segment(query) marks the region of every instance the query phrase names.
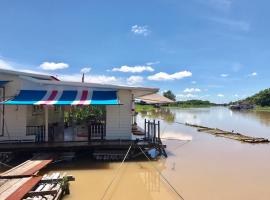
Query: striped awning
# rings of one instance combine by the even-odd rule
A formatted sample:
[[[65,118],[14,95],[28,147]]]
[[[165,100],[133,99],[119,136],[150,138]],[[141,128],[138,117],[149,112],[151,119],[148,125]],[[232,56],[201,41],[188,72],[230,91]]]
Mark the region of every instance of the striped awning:
[[[109,91],[87,90],[63,90],[65,91],[52,90],[48,91],[44,90],[21,90],[17,96],[13,99],[1,103],[4,104],[15,105],[115,105],[119,104],[117,96],[117,91]]]

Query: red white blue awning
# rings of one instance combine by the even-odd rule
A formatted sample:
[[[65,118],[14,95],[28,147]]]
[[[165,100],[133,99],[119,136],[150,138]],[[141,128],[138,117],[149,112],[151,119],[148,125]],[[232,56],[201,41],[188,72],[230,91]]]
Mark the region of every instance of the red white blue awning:
[[[1,103],[3,104],[14,105],[116,105],[120,103],[117,96],[117,91],[109,91],[87,90],[65,90],[61,91],[57,90],[52,90],[48,91],[44,90],[21,90],[17,96],[13,99]]]

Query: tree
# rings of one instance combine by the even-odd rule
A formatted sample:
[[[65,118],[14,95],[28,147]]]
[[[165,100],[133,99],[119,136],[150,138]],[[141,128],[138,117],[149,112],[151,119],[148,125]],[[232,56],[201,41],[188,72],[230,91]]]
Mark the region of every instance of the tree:
[[[168,98],[169,99],[173,100],[174,102],[176,100],[176,96],[173,94],[171,90],[167,90],[169,91],[163,92],[163,96]]]

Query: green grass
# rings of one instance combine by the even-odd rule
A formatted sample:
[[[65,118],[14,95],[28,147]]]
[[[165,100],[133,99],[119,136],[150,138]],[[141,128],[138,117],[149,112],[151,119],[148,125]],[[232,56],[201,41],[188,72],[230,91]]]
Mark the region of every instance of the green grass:
[[[146,111],[144,112],[149,111],[156,109],[153,107],[155,106],[149,105],[144,105],[136,104],[135,107],[135,111],[137,112],[141,112]]]
[[[253,110],[255,111],[259,111],[270,112],[270,106],[266,106],[264,107],[260,106],[256,106]]]
[[[215,105],[195,105],[187,104],[183,104],[181,105],[175,105],[167,106],[165,107],[174,108],[205,108],[210,107]]]

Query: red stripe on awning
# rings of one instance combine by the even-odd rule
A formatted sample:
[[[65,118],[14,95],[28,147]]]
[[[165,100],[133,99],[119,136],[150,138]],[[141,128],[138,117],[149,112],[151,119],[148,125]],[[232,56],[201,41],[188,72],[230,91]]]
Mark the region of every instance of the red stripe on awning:
[[[58,91],[57,90],[53,90],[51,93],[51,94],[48,99],[48,100],[45,101],[44,104],[48,104],[52,101],[54,101],[58,93]]]
[[[83,90],[81,98],[78,104],[83,105],[81,104],[85,104],[84,103],[87,99],[88,94],[88,90]]]

